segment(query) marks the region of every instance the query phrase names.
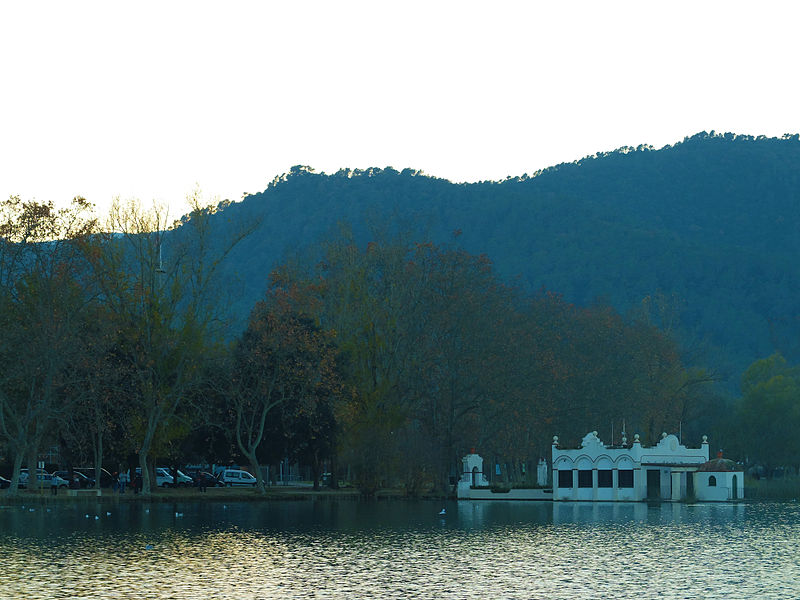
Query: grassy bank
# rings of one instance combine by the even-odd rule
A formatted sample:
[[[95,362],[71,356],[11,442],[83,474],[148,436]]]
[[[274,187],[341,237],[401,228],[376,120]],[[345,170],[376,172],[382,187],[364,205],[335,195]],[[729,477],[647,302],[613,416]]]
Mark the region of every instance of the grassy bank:
[[[0,501],[4,503],[30,503],[35,502],[58,503],[82,502],[87,500],[113,503],[126,502],[170,502],[241,501],[300,500],[306,500],[316,498],[341,498],[358,497],[358,493],[352,489],[340,490],[325,489],[316,492],[312,488],[292,487],[271,487],[263,495],[251,488],[210,488],[201,494],[197,488],[157,489],[149,497],[127,491],[123,494],[115,493],[109,489],[103,489],[100,496],[85,494],[69,496],[65,490],[59,490],[58,495],[52,495],[50,490],[20,490],[18,496],[11,496],[4,489],[0,494]]]

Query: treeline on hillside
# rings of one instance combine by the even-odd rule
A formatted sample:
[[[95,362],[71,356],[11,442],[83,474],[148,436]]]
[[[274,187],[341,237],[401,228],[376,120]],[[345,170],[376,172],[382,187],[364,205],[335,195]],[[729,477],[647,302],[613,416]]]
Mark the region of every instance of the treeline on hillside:
[[[261,192],[226,207],[216,218],[262,219],[259,229],[233,252],[223,269],[239,275],[243,289],[236,307],[243,323],[254,302],[266,292],[262,271],[282,261],[286,251],[328,234],[332,225],[340,221],[351,222],[357,242],[368,243],[370,222],[393,222],[415,231],[415,237],[446,244],[452,230],[462,230],[459,245],[471,253],[491,256],[499,276],[531,293],[541,289],[556,290],[568,301],[586,307],[599,299],[625,315],[645,298],[659,293],[672,300],[676,317],[670,325],[684,348],[698,352],[737,387],[739,375],[752,361],[778,350],[790,360],[800,360],[800,324],[792,291],[800,286],[800,274],[794,265],[800,248],[800,212],[796,210],[800,192],[800,139],[795,135],[779,139],[704,132],[662,149],[626,147],[505,181],[456,184],[408,169],[343,169],[329,176],[298,165]]]
[[[13,198],[0,205],[0,365],[0,433],[11,468],[13,494],[23,463],[34,473],[40,450],[58,445],[65,468],[90,461],[98,471],[104,463],[136,462],[142,469],[145,494],[150,492],[150,470],[156,458],[172,463],[249,461],[262,487],[260,464],[271,464],[287,456],[311,466],[317,478],[325,465],[369,493],[384,485],[404,485],[410,494],[432,486],[443,490],[461,455],[472,447],[510,467],[504,474],[516,478],[548,450],[554,433],[566,444],[576,443],[586,431],[624,422],[646,442],[682,424],[685,432],[702,421],[704,371],[684,367],[675,341],[643,318],[627,322],[608,306],[579,308],[550,293],[527,294],[503,284],[486,257],[452,247],[388,236],[361,245],[348,233],[330,239],[312,261],[287,263],[273,272],[268,292],[252,310],[246,330],[229,343],[219,292],[219,263],[249,231],[236,230],[224,241],[209,239],[214,210],[197,206],[165,246],[167,224],[158,210],[146,211],[134,203],[115,205],[106,224],[98,224],[81,198],[66,210]]]

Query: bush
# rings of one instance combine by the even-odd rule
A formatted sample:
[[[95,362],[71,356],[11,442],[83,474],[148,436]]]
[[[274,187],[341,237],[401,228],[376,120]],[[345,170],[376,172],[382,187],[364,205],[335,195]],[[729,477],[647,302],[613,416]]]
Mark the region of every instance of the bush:
[[[779,479],[756,479],[745,476],[744,489],[744,493],[745,499],[780,500],[792,500],[800,498],[800,477],[783,477]]]

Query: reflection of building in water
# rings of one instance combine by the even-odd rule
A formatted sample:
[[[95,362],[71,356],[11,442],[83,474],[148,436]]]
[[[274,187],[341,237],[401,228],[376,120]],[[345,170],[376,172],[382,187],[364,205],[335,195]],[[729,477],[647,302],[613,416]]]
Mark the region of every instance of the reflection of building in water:
[[[583,439],[579,449],[561,449],[558,445],[558,438],[554,437],[552,449],[553,467],[553,499],[575,501],[632,501],[655,500],[679,501],[688,498],[700,500],[735,500],[743,498],[743,473],[734,463],[720,458],[710,461],[707,438],[703,436],[701,448],[688,448],[680,443],[675,435],[662,434],[662,439],[653,447],[643,447],[637,434],[629,447],[624,436],[622,446],[606,446],[597,436],[597,432],[589,432]]]
[[[553,524],[572,523],[592,523],[604,521],[619,521],[623,522],[638,521],[646,521],[648,516],[648,505],[644,503],[619,502],[599,503],[581,503],[577,502],[563,503],[553,503]]]
[[[475,502],[458,502],[458,521],[461,526],[479,528],[483,527],[486,517],[487,503]]]

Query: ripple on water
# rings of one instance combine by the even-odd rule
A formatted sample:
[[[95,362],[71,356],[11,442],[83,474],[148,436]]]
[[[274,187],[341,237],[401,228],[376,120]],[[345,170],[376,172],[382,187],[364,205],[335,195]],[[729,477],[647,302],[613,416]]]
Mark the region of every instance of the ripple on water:
[[[212,508],[181,507],[186,516],[177,522],[164,516],[175,507],[154,507],[148,517],[119,510],[95,524],[55,510],[51,516],[2,518],[13,510],[0,514],[0,598],[52,599],[69,598],[226,598],[434,598],[438,599],[517,598],[789,598],[800,597],[800,555],[795,546],[800,533],[800,512],[792,505],[748,505],[744,506],[678,505],[674,507],[565,505],[556,507],[454,505],[446,521],[431,517],[431,503],[355,505],[315,507],[313,506],[232,507],[223,517]]]

